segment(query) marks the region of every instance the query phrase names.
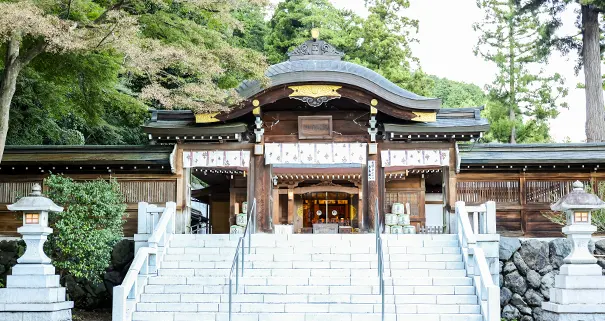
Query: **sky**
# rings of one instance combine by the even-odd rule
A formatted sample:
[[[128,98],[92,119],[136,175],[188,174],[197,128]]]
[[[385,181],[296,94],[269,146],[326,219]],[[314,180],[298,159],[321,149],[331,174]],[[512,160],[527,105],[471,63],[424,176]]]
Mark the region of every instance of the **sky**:
[[[481,21],[483,12],[476,6],[476,0],[410,0],[412,6],[403,13],[407,16],[418,20],[420,25],[417,37],[420,41],[412,46],[414,55],[420,59],[420,65],[426,73],[454,80],[473,83],[483,88],[493,80],[497,71],[494,65],[473,54],[473,49],[479,36],[472,28],[473,23]],[[585,97],[584,90],[576,88],[577,84],[583,82],[583,70],[576,76],[574,70],[577,59],[575,54],[564,56],[554,52],[545,70],[548,74],[557,72],[565,77],[569,93],[565,100],[570,108],[562,110],[559,116],[551,122],[551,135],[556,142],[562,142],[568,138],[573,142],[580,142],[586,139],[584,130],[585,116]],[[336,7],[350,9],[362,16],[368,15],[363,0],[330,0]],[[567,21],[562,30],[565,34],[574,32],[574,23],[576,15],[571,9],[564,13],[564,21]],[[274,4],[280,0],[273,0]]]

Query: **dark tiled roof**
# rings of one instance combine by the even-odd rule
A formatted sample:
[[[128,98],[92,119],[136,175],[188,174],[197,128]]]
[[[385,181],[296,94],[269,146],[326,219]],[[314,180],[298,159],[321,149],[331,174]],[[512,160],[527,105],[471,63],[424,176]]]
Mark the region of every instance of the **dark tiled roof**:
[[[476,144],[460,145],[461,163],[463,165],[502,164],[520,165],[525,164],[534,164],[538,165],[549,164],[592,164],[605,163],[605,143],[555,143],[551,144]]]
[[[144,145],[90,145],[74,146],[52,145],[37,145],[33,146],[22,145],[6,146],[1,165],[51,164],[49,165],[62,164],[75,164],[84,165],[107,164],[122,164],[169,165],[170,155],[173,150],[174,146]]]
[[[439,109],[441,105],[441,100],[436,98],[427,98],[408,91],[398,86],[374,71],[356,64],[338,60],[311,59],[288,61],[270,66],[266,73],[271,82],[271,87],[290,83],[313,82],[326,82],[347,84],[363,88],[396,105],[417,109],[427,109],[432,110]],[[248,98],[260,92],[264,89],[258,81],[245,81],[236,89],[242,97]]]
[[[487,120],[480,117],[480,112],[484,107],[477,107],[473,108],[462,108],[440,109],[437,114],[435,122],[410,122],[403,124],[384,124],[384,128],[387,133],[406,134],[431,133],[438,133],[442,134],[451,133],[455,134],[460,133],[481,133],[489,130],[489,125]]]

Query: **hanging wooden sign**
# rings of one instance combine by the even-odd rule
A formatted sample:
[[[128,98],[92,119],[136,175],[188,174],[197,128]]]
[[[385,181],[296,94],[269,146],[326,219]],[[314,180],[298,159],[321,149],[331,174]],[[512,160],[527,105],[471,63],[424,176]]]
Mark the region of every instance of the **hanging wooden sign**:
[[[368,177],[368,181],[375,181],[376,179],[376,161],[372,160],[369,160],[367,164]]]
[[[298,116],[298,127],[299,139],[332,139],[332,116]]]

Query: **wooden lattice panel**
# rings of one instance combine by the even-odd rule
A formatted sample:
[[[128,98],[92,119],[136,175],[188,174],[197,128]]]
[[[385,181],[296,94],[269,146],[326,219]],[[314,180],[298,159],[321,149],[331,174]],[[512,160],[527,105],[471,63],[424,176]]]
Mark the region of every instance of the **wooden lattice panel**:
[[[459,181],[457,184],[457,200],[463,201],[468,204],[480,204],[489,201],[494,201],[497,203],[519,203],[519,181]]]
[[[385,194],[385,210],[388,214],[392,212],[392,205],[395,203],[410,203],[411,217],[420,217],[420,192],[414,191],[399,191],[387,190]]]
[[[573,180],[561,181],[555,181],[533,180],[535,181],[527,180],[525,186],[525,190],[527,203],[554,203],[562,197],[572,191],[573,189],[572,185],[574,181]],[[586,187],[590,182],[584,181],[583,183]]]
[[[0,203],[10,204],[16,202],[17,198],[21,197],[26,196],[31,192],[32,187],[34,183],[42,184],[42,181],[30,181],[28,182],[0,182]]]
[[[176,189],[176,181],[118,181],[126,203],[137,203],[143,201],[155,204],[163,204],[171,201],[175,201]]]

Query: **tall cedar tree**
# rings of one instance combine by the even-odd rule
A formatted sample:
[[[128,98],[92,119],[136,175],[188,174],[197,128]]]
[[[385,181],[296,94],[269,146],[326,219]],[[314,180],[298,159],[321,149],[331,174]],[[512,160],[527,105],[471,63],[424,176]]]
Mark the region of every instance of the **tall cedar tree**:
[[[602,73],[601,69],[603,44],[601,38],[602,30],[600,16],[605,10],[605,0],[528,0],[523,3],[523,11],[534,11],[539,9],[549,14],[550,20],[546,23],[542,41],[547,45],[556,48],[565,54],[573,50],[578,50],[580,58],[576,73],[583,65],[584,69],[586,102],[586,120],[585,131],[588,142],[605,142],[605,103],[603,93]],[[580,28],[581,40],[576,35],[558,36],[554,32],[563,25],[560,14],[569,6],[577,3],[580,7],[576,25]]]
[[[418,27],[418,21],[404,17],[404,10],[409,7],[409,0],[369,0],[365,2],[370,15],[364,19],[350,11],[337,9],[327,0],[286,0],[279,3],[269,23],[269,32],[266,37],[265,52],[270,63],[278,63],[286,60],[288,51],[309,39],[311,29],[315,27],[320,29],[320,38],[327,41],[346,54],[344,59],[367,67],[374,70],[401,87],[421,95],[429,95],[433,82],[421,69],[413,70],[419,60],[412,55],[410,44],[416,40],[414,36]]]
[[[493,131],[491,139],[499,141],[507,141],[511,143],[549,140],[548,129],[548,120],[556,117],[560,107],[566,107],[565,103],[560,103],[559,98],[568,94],[563,85],[563,79],[559,74],[547,75],[541,70],[548,58],[548,52],[540,43],[541,35],[545,32],[539,20],[540,12],[523,11],[516,0],[480,0],[476,2],[485,14],[483,21],[474,25],[475,30],[482,33],[474,52],[498,66],[498,74],[488,89],[492,104],[488,104],[488,117],[498,131]],[[508,110],[508,117],[504,119],[493,117],[502,115],[502,106]],[[532,133],[526,127],[536,130],[545,131]]]
[[[232,15],[232,11],[247,5],[265,3],[261,1],[227,0],[195,0],[177,3],[170,0],[84,0],[78,1],[6,0],[0,2],[0,44],[4,53],[4,60],[0,83],[0,161],[2,157],[8,130],[10,109],[19,75],[27,65],[44,53],[61,54],[116,51],[122,53],[124,71],[135,78],[137,97],[146,103],[159,108],[190,109],[199,112],[214,112],[224,110],[227,106],[238,102],[239,98],[234,90],[228,90],[238,77],[264,80],[265,62],[263,56],[252,50],[235,47],[225,40],[225,30],[241,28],[241,23]],[[173,38],[155,37],[158,30],[173,30]],[[180,41],[184,36],[198,35],[193,43]],[[149,12],[158,12],[153,18],[149,17]]]

